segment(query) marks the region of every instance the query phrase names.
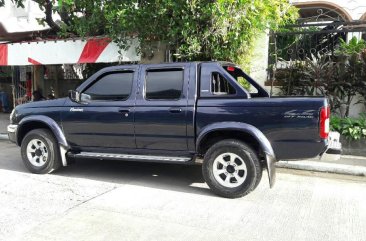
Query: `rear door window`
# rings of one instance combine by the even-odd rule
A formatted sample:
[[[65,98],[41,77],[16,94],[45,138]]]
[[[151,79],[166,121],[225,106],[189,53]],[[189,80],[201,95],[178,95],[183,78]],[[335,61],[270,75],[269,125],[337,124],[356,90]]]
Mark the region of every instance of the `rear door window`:
[[[161,69],[147,70],[146,74],[145,91],[145,98],[148,100],[177,100],[181,98],[184,80],[184,69],[175,68],[173,69]]]

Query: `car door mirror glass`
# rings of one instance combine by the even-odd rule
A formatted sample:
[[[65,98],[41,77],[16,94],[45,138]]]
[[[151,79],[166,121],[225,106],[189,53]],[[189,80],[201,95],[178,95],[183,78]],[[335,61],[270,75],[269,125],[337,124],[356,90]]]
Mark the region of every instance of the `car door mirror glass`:
[[[89,94],[81,93],[80,96],[80,101],[83,102],[90,102],[91,100],[91,96]]]
[[[78,91],[74,90],[70,90],[69,93],[69,98],[74,102],[78,102],[76,103],[80,102],[80,93]]]

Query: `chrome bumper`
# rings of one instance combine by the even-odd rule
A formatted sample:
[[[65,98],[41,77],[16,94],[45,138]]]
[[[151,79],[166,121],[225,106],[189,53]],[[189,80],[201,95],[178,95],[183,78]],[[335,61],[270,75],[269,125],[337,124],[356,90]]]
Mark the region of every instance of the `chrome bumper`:
[[[18,125],[11,124],[7,126],[7,132],[10,133],[15,133],[17,131]]]
[[[7,126],[7,129],[9,140],[15,143],[16,143],[16,135],[18,127],[18,125],[11,124]]]
[[[340,140],[340,134],[337,132],[330,132],[328,138],[328,144],[327,148],[320,156],[320,160],[323,161],[332,161],[339,160],[341,156],[342,150],[342,145],[339,140]]]

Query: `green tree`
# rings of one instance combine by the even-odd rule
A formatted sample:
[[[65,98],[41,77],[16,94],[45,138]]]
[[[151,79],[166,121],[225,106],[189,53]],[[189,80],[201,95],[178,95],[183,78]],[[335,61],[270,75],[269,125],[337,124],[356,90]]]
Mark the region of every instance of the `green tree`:
[[[296,19],[297,11],[285,0],[143,0],[103,0],[99,1],[85,0],[32,0],[38,3],[40,7],[45,13],[45,18],[39,21],[49,25],[55,33],[65,37],[74,36],[85,36],[107,35],[119,44],[121,50],[129,47],[129,39],[136,36],[140,42],[139,50],[150,47],[152,42],[161,41],[165,43],[176,53],[176,57],[188,60],[224,60],[245,63],[250,55],[255,37],[267,29],[276,29],[280,26]],[[61,16],[61,23],[56,23],[52,17],[53,11]],[[14,0],[12,1],[21,4],[24,0]]]

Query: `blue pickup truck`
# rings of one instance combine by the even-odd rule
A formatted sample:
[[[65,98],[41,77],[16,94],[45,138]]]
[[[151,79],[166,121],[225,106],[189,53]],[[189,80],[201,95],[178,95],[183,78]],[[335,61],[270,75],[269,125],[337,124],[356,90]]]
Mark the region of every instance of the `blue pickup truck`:
[[[21,147],[21,153],[24,164],[33,173],[49,173],[68,164],[68,160],[80,158],[114,159],[134,161],[176,163],[188,164],[201,163],[204,178],[212,191],[221,196],[232,198],[242,197],[256,188],[262,177],[263,168],[267,170],[271,188],[275,181],[275,162],[279,160],[303,159],[327,155],[339,155],[341,150],[336,140],[331,140],[334,145],[328,143],[330,110],[326,98],[308,98],[304,97],[288,98],[271,98],[264,89],[236,65],[224,62],[187,62],[150,65],[126,65],[110,67],[98,71],[75,90],[71,91],[69,97],[53,100],[33,102],[16,107],[11,116],[11,123],[8,127],[9,138]],[[243,88],[240,82],[247,82],[251,88]]]

